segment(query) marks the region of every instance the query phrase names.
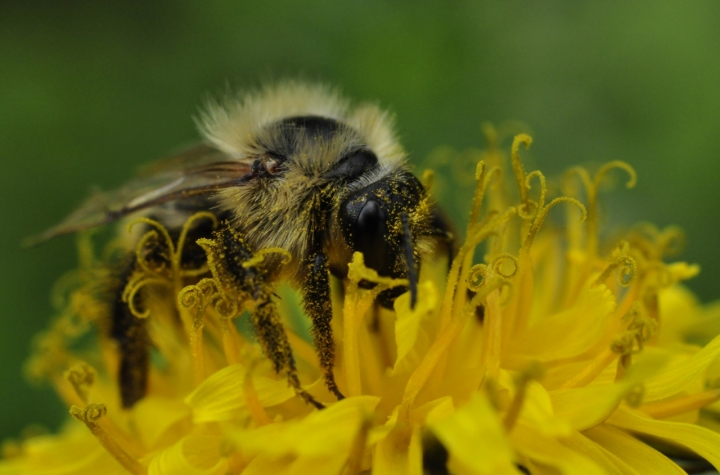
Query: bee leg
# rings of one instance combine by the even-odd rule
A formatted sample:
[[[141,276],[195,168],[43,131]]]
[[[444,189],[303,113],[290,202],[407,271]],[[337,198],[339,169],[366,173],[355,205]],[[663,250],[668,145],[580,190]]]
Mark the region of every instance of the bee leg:
[[[260,302],[252,313],[251,317],[255,333],[265,354],[271,361],[276,372],[280,373],[285,370],[289,383],[304,400],[318,409],[323,409],[324,405],[320,403],[303,389],[299,380],[292,350],[276,307],[271,298],[271,294],[265,291],[261,291],[261,295],[256,295]]]
[[[131,408],[146,395],[150,365],[150,339],[146,320],[137,317],[131,313],[127,303],[122,300],[122,295],[126,286],[134,271],[136,262],[133,256],[132,262],[121,273],[117,282],[112,290],[112,297],[111,318],[109,331],[110,337],[118,343],[119,351],[119,365],[117,378],[120,390],[122,408]],[[140,292],[135,296],[137,308],[142,308],[142,296]]]
[[[305,401],[320,409],[325,407],[303,389],[299,380],[292,350],[280,316],[273,300],[274,292],[264,268],[253,266],[247,267],[242,265],[252,258],[253,254],[240,233],[224,223],[219,230],[214,233],[214,239],[222,246],[224,263],[226,269],[243,295],[250,296],[255,303],[255,307],[251,314],[253,329],[265,356],[272,362],[275,372],[279,374],[285,372],[289,384]]]
[[[308,273],[302,287],[304,309],[313,322],[312,333],[327,387],[339,399],[345,398],[339,390],[335,381],[333,371],[335,351],[331,325],[332,315],[332,310],[330,290],[328,258],[324,251],[320,250],[310,254],[306,263]]]

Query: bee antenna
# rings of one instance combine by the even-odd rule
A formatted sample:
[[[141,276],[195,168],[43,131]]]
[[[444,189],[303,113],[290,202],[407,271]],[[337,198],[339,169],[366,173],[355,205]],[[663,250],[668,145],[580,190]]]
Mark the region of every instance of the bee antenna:
[[[417,302],[417,284],[418,278],[415,263],[415,258],[409,225],[409,219],[406,213],[401,213],[401,220],[403,228],[402,245],[406,263],[408,267],[408,277],[410,293],[410,308],[414,309]]]

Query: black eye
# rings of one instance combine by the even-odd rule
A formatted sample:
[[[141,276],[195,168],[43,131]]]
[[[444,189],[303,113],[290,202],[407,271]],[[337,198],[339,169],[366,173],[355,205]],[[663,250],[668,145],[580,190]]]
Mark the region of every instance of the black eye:
[[[340,160],[330,171],[326,176],[333,178],[347,178],[351,179],[356,178],[365,172],[377,166],[378,162],[377,156],[370,150],[363,149],[351,153]]]

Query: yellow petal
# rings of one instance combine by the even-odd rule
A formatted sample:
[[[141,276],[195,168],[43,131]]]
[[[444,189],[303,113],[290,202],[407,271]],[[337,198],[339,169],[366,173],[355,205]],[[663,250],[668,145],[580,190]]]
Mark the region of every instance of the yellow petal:
[[[699,426],[692,424],[655,420],[629,408],[621,407],[608,419],[606,423],[631,431],[654,436],[685,447],[691,450],[711,463],[716,469],[720,469],[720,434]]]
[[[704,344],[720,333],[720,301],[716,301],[701,308],[696,308],[693,314],[697,316],[685,330],[685,337],[690,341]]]
[[[420,440],[420,431],[417,427],[412,430],[408,427],[400,428],[396,426],[389,432],[385,438],[378,443],[373,454],[372,475],[422,475],[422,448]]]
[[[606,473],[597,463],[562,444],[560,441],[546,437],[534,429],[518,423],[510,435],[514,447],[519,453],[533,461],[553,468],[562,474],[569,475],[605,475]]]
[[[336,475],[341,473],[346,462],[344,457],[323,457],[317,458],[305,457],[291,458],[293,457],[275,458],[265,454],[261,454],[254,458],[242,472],[242,475],[322,475]]]
[[[179,399],[175,399],[155,397],[146,397],[139,402],[133,409],[133,423],[137,430],[139,436],[146,447],[154,447],[158,441],[166,431],[171,430],[174,424],[190,415],[188,407]]]
[[[557,417],[568,422],[573,429],[584,430],[595,426],[607,418],[618,406],[624,396],[632,386],[628,384],[615,384],[610,386],[596,386],[556,391],[551,394]]]
[[[22,448],[22,454],[9,460],[0,460],[0,474],[5,475],[27,474],[48,475],[94,475],[98,474],[119,475],[126,475],[127,471],[104,449],[85,427],[79,424],[73,426],[58,436],[40,436],[31,438],[24,442]]]
[[[512,339],[508,346],[509,354],[531,354],[534,359],[542,361],[547,361],[573,357],[586,351],[601,338],[608,322],[608,317],[614,309],[616,302],[612,293],[604,284],[593,287],[587,285],[580,293],[573,306],[561,312],[540,318],[537,323],[531,326]]]
[[[523,423],[536,429],[546,436],[553,437],[557,437],[569,435],[572,430],[571,426],[564,420],[555,416],[551,398],[546,389],[538,381],[528,381],[526,388],[526,392],[519,416],[519,420]],[[510,384],[514,385],[508,372],[501,372],[500,384],[506,387]]]
[[[264,453],[277,456],[300,455],[307,457],[321,457],[339,454],[347,459],[351,445],[363,422],[372,415],[380,398],[369,396],[360,396],[342,400],[320,411],[312,412],[302,420],[294,419],[286,422],[272,424],[255,429],[237,431],[234,436],[237,445],[244,454]]]
[[[450,463],[459,473],[490,474],[516,473],[513,454],[501,424],[495,411],[482,393],[476,393],[467,404],[459,409],[451,416],[440,422],[436,422],[429,427],[450,453]]]
[[[607,474],[614,475],[644,475],[648,472],[639,472],[620,459],[613,453],[589,438],[580,432],[575,432],[567,438],[562,439],[562,443],[573,450],[589,458],[605,470]]]
[[[642,475],[685,475],[686,472],[671,460],[660,452],[623,431],[607,425],[602,425],[586,431],[585,435],[603,447],[606,451],[622,461]]]
[[[667,359],[664,354],[648,353],[641,356],[620,381],[577,388],[551,391],[550,395],[555,413],[557,417],[568,422],[575,430],[583,430],[593,427],[606,419],[618,406],[622,400],[632,389],[646,378],[661,371],[666,364]]]
[[[234,419],[246,415],[247,411],[243,395],[244,391],[243,387],[246,370],[245,366],[236,364],[224,368],[213,374],[204,381],[185,399],[185,403],[192,409],[193,419],[196,423],[227,420]],[[284,379],[276,380],[259,375],[253,374],[252,379],[260,403],[264,406],[272,406],[283,402],[295,396],[294,391]]]
[[[708,367],[720,354],[720,336],[717,336],[703,348],[689,358],[684,357],[675,359],[674,361],[669,362],[665,369],[655,376],[645,381],[644,403],[658,400],[673,396],[701,378]]]
[[[674,285],[667,288],[663,289],[658,293],[659,305],[661,312],[661,325],[655,343],[659,346],[667,347],[671,345],[684,342],[688,332],[688,327],[694,324],[701,313],[698,304],[697,299],[691,291],[682,285]],[[720,333],[716,331],[711,335],[714,336]]]
[[[667,269],[670,273],[675,281],[687,280],[692,278],[696,276],[700,273],[700,266],[696,264],[689,264],[685,262],[677,262],[666,265]]]
[[[412,422],[419,425],[426,424],[430,425],[443,420],[452,415],[455,411],[452,397],[446,396],[434,400],[411,410],[410,419]]]
[[[227,472],[228,466],[222,455],[223,437],[214,436],[189,435],[155,456],[149,466],[148,475],[167,475],[176,474],[199,475],[221,475]]]
[[[397,356],[393,370],[393,375],[415,367],[421,359],[422,355],[430,347],[430,339],[423,328],[427,323],[428,316],[437,310],[438,300],[437,291],[432,281],[426,281],[419,284],[418,293],[423,297],[418,299],[417,306],[412,311],[409,307],[410,297],[409,293],[402,294],[396,301],[395,306],[396,313],[395,334],[397,349]]]

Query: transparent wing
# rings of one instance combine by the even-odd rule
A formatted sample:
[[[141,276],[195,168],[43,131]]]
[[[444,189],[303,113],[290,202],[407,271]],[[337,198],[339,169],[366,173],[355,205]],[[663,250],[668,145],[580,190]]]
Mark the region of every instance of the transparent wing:
[[[249,164],[233,158],[222,152],[207,145],[199,145],[177,155],[152,164],[143,168],[137,177],[116,190],[95,193],[76,210],[60,223],[41,234],[27,239],[24,244],[28,246],[36,245],[58,236],[83,230],[109,223],[137,211],[169,202],[202,195],[208,195],[225,188],[244,185],[253,177]]]

